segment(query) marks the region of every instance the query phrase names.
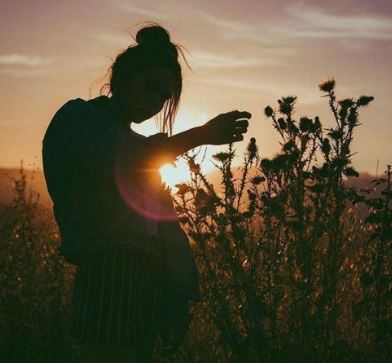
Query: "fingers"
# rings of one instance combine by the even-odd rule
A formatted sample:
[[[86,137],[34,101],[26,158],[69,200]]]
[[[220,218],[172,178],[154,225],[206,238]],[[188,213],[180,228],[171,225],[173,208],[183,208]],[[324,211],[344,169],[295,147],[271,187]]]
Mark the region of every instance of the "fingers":
[[[234,123],[226,124],[226,129],[229,134],[246,133],[249,125],[249,122],[246,120],[241,120],[237,121],[234,121]]]
[[[250,113],[246,111],[242,111],[234,110],[227,113],[227,114],[234,117],[236,119],[246,118],[250,118],[252,117],[251,113]]]
[[[235,126],[238,128],[246,128],[250,125],[249,124],[248,120],[240,120],[235,122]]]

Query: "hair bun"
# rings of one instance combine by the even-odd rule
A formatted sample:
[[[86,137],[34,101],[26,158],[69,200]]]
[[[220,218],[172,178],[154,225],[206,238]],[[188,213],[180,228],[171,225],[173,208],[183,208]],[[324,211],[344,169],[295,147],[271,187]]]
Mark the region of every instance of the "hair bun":
[[[176,47],[172,42],[171,44],[170,36],[168,31],[162,27],[158,25],[154,25],[150,26],[146,26],[139,30],[136,36],[136,41],[139,46],[147,46],[149,47],[163,50],[169,53],[173,56],[177,58],[178,54]]]
[[[143,28],[139,30],[136,36],[136,40],[139,45],[159,46],[164,47],[169,47],[171,44],[170,36],[168,32],[163,27],[159,26],[149,26]]]

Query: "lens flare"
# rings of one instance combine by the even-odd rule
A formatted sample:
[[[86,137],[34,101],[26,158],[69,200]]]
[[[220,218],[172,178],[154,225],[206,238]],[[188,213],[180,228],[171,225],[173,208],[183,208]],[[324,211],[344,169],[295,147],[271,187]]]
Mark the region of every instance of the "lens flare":
[[[173,207],[173,203],[171,199],[170,192],[165,190],[162,184],[162,179],[158,169],[142,169],[137,170],[120,166],[123,164],[117,161],[114,168],[115,181],[117,189],[124,202],[133,210],[147,219],[158,221],[173,221],[178,219]]]

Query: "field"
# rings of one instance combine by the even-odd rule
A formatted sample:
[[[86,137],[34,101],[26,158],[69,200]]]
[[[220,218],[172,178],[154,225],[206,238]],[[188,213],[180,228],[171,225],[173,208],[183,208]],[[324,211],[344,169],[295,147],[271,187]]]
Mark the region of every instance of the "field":
[[[203,172],[199,155],[186,155],[191,174],[191,181],[177,185],[172,191],[174,206],[182,226],[190,238],[201,278],[202,300],[193,306],[194,318],[180,351],[172,356],[165,356],[159,343],[156,352],[156,360],[164,362],[223,362],[227,363],[290,362],[389,362],[392,356],[392,207],[391,166],[385,166],[385,173],[378,177],[360,176],[351,162],[352,144],[359,121],[360,109],[367,106],[374,98],[366,96],[353,99],[336,100],[334,80],[328,80],[319,87],[330,107],[336,126],[325,130],[319,117],[295,119],[296,96],[280,98],[276,107],[266,106],[265,115],[280,136],[279,152],[272,158],[264,158],[258,154],[257,135],[251,139],[241,167],[232,166],[237,157],[233,145],[213,156],[220,178],[212,181]],[[29,187],[25,171],[21,170],[14,177],[8,199],[4,199],[0,217],[0,356],[4,362],[77,362],[78,348],[69,336],[70,305],[75,268],[57,255],[60,239],[47,196],[43,203]]]

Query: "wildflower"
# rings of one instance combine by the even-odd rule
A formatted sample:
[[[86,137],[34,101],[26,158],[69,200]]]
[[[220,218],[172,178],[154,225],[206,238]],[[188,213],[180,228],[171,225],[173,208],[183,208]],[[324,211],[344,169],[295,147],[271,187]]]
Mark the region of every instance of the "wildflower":
[[[331,79],[326,80],[319,84],[319,88],[321,91],[329,93],[330,92],[334,90],[336,83],[334,79],[333,78]]]
[[[365,106],[369,104],[370,102],[374,100],[374,97],[370,96],[361,96],[357,101],[357,105],[360,106]]]
[[[283,102],[288,104],[292,104],[296,101],[297,97],[295,96],[290,96],[286,97],[282,97]]]
[[[247,147],[247,150],[249,154],[250,159],[253,159],[256,155],[258,148],[257,150],[256,140],[253,136],[250,140],[250,142]]]
[[[306,117],[301,117],[300,122],[300,130],[304,132],[308,131],[311,128],[312,124],[312,120]]]
[[[349,99],[344,99],[340,101],[338,101],[338,104],[343,108],[347,109],[352,106],[353,106],[354,102],[353,104],[353,99],[351,98],[347,98]]]
[[[282,130],[285,130],[287,126],[285,120],[283,118],[279,118],[277,121],[279,126]]]
[[[267,117],[271,117],[273,114],[273,110],[270,106],[266,106],[268,107],[265,107],[264,112]]]
[[[230,157],[230,153],[222,152],[220,152],[218,153],[214,155],[213,154],[213,158],[223,163],[229,159]]]
[[[314,124],[317,129],[320,129],[321,128],[321,124],[320,119],[317,115],[315,118]]]
[[[342,168],[346,166],[349,162],[350,161],[346,159],[348,158],[341,157],[343,158],[337,157],[333,160],[333,164],[338,168]]]
[[[281,113],[288,115],[292,112],[292,104],[284,102],[285,101],[279,100],[278,101],[279,105],[279,109]]]
[[[260,163],[260,168],[261,166],[262,170],[268,172],[270,169],[272,165],[272,163],[270,159],[266,158],[262,159]]]
[[[321,124],[320,120],[318,116],[316,116],[315,119],[314,123],[311,124],[309,130],[314,133],[318,132],[321,128]]]

